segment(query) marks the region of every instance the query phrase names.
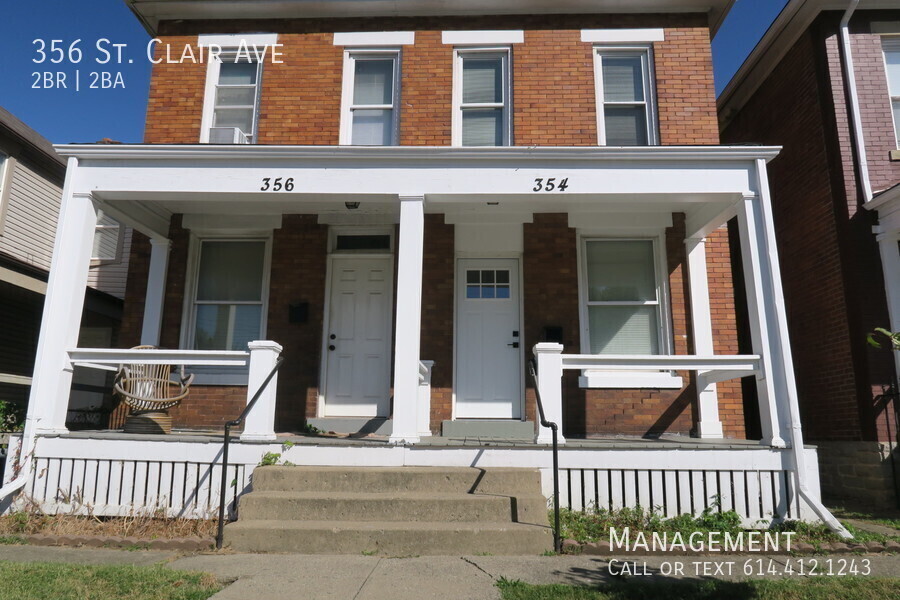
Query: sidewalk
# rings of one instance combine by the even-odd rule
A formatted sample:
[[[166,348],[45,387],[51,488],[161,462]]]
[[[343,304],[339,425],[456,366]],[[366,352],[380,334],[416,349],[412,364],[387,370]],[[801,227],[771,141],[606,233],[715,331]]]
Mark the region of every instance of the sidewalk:
[[[175,552],[140,551],[28,546],[0,546],[0,561],[30,562],[35,561],[92,564],[124,564],[147,565],[163,562],[174,569],[208,572],[231,584],[214,596],[214,600],[243,600],[247,598],[274,600],[304,598],[314,600],[421,600],[454,598],[462,600],[497,600],[500,594],[494,584],[500,577],[537,584],[560,583],[575,585],[595,585],[611,579],[608,559],[594,556],[533,556],[517,557],[495,556],[388,558],[349,555],[335,556],[308,555],[202,554],[181,557]],[[742,564],[750,559],[754,568],[782,570],[787,562],[817,561],[821,570],[827,569],[826,561],[831,558],[834,570],[838,570],[840,561],[870,561],[871,576],[900,577],[900,555],[804,557],[729,555],[707,557],[673,556],[630,559],[629,563],[637,563],[639,572],[658,578],[660,567],[672,569],[673,563],[682,563],[685,577],[695,577],[697,561],[707,564],[708,575],[724,579],[744,579]],[[721,565],[733,562],[731,577]],[[614,572],[623,569],[620,562],[612,564]],[[715,573],[715,563],[720,565],[720,573]]]

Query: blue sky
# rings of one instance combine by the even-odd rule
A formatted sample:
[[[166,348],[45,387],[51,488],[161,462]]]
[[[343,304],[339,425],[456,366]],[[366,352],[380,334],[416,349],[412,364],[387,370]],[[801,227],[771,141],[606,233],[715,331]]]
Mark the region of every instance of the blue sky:
[[[5,2],[0,29],[0,70],[4,82],[0,90],[0,104],[54,143],[93,142],[106,137],[125,142],[142,142],[142,137],[151,66],[146,56],[146,45],[150,38],[122,0],[31,0],[24,2]],[[787,0],[738,0],[713,44],[713,53],[717,92],[722,89],[784,5]],[[59,64],[50,63],[60,54],[51,51],[52,40],[62,40],[61,47],[67,55],[69,46],[78,39],[82,41],[74,46],[73,58],[81,51],[81,61],[73,65],[68,56]],[[91,83],[102,86],[103,71],[109,73],[111,83],[116,83],[116,73],[120,74],[121,86],[91,89]],[[122,64],[117,63],[116,50],[111,44],[125,44]],[[109,52],[110,60],[105,64],[97,63],[108,56],[97,49],[97,42],[104,39],[101,46]],[[41,43],[32,43],[36,39],[42,39],[47,58],[39,65]],[[65,73],[65,89],[58,84],[57,72]],[[44,76],[34,76],[35,72],[52,74],[48,82]],[[79,90],[74,90],[77,70]]]

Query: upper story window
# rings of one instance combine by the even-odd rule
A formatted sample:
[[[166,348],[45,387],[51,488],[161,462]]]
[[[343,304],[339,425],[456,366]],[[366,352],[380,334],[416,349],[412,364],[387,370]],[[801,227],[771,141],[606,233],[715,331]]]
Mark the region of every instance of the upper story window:
[[[500,48],[454,49],[452,142],[453,146],[511,146],[511,112],[510,51],[509,47]]]
[[[200,142],[220,144],[252,144],[258,141],[258,119],[261,91],[262,65],[256,50],[273,46],[277,41],[277,34],[236,34],[232,35],[199,35],[199,44],[208,48],[208,62],[204,104],[201,126]]]
[[[398,144],[399,101],[399,50],[380,50],[349,50],[345,52],[340,140],[340,144],[389,146]]]
[[[895,135],[897,146],[900,149],[900,37],[892,37],[883,39],[883,46],[890,98],[892,109]]]
[[[656,127],[656,113],[651,74],[651,48],[646,47],[595,47],[595,77],[597,104],[598,136],[599,144],[609,146],[636,146],[657,144]]]

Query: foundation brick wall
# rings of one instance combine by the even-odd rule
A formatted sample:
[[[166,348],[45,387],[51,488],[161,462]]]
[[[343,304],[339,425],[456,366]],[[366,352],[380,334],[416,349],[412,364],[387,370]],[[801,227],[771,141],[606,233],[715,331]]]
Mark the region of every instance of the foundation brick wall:
[[[160,39],[176,48],[197,43],[196,34],[259,31],[278,32],[285,64],[264,64],[257,140],[263,144],[333,145],[338,143],[343,49],[332,44],[333,31],[416,30],[416,43],[401,50],[400,144],[405,145],[450,145],[452,46],[441,44],[442,30],[525,29],[525,43],[512,46],[513,134],[516,146],[592,146],[597,144],[593,46],[580,40],[581,28],[664,28],[666,40],[652,45],[660,140],[665,145],[718,144],[708,27],[704,15],[676,14],[668,15],[589,15],[257,21],[167,22],[160,26]],[[327,227],[318,225],[314,215],[285,215],[282,229],[274,231],[268,335],[283,344],[288,361],[279,378],[278,430],[298,429],[316,410],[324,303]],[[578,298],[575,230],[567,228],[566,215],[536,214],[533,223],[525,225],[524,286],[526,349],[542,339],[544,325],[561,325],[566,335],[565,352],[579,352]],[[695,391],[687,373],[683,390],[581,390],[575,372],[564,377],[566,433],[689,433],[694,424]],[[436,361],[432,391],[432,430],[439,431],[441,421],[452,416],[454,226],[444,224],[442,215],[426,215],[422,358]],[[145,138],[147,143],[198,143],[207,65],[159,64],[153,68]],[[717,352],[733,352],[737,345],[728,238],[724,231],[711,235],[707,247]],[[162,346],[179,347],[189,236],[174,216]],[[667,237],[672,315],[678,352],[688,352],[690,327],[684,278],[683,224],[680,216]],[[149,257],[149,242],[135,234],[123,329],[123,346],[136,344],[139,337]],[[736,382],[719,384],[721,415],[727,436],[742,437],[745,433],[740,385]],[[287,323],[287,305],[299,301],[310,302],[309,322],[301,325]],[[194,426],[212,426],[216,416],[196,417],[185,407],[176,418]],[[223,412],[229,412],[245,388],[222,392]],[[213,403],[216,387],[199,386],[192,398]],[[533,389],[526,393],[526,418],[535,420]]]
[[[891,452],[895,461],[900,461],[900,451],[896,443],[866,441],[866,442],[817,442],[821,485],[824,501],[840,503],[849,508],[860,508],[864,510],[891,510],[897,508],[896,493],[893,485],[894,479]]]

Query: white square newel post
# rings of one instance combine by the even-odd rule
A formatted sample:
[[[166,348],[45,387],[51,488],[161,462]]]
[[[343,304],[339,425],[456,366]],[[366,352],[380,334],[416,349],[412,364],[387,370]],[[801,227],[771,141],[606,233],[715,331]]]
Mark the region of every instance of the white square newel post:
[[[274,423],[278,374],[275,373],[253,408],[247,415],[242,433],[240,437],[241,441],[274,441],[276,437],[274,430]],[[281,345],[273,341],[253,341],[248,343],[248,347],[250,354],[247,399],[248,404],[256,393],[260,389],[274,367],[283,349]]]
[[[414,443],[419,441],[417,410],[419,391],[419,355],[420,347],[424,227],[424,195],[405,195],[400,197],[400,229],[399,233],[395,331],[393,426],[390,441],[394,443]]]
[[[72,182],[78,159],[69,158],[42,319],[27,413],[27,420],[36,434],[68,432],[65,425],[73,373],[73,368],[66,351],[77,346],[97,216],[91,194],[75,194],[72,190]]]
[[[565,440],[562,430],[562,357],[563,345],[554,343],[538,343],[533,348],[537,366],[537,393],[539,394],[547,421],[556,423],[558,427],[558,444],[564,444]],[[550,428],[542,427],[538,422],[538,431],[535,441],[540,444],[552,444],[552,432]]]

